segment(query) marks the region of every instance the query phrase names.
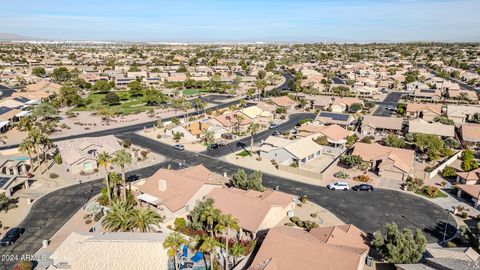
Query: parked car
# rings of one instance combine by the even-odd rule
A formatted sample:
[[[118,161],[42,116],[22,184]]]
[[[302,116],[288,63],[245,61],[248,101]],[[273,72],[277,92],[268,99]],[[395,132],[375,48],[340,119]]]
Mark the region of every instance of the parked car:
[[[374,189],[375,188],[371,185],[367,184],[358,184],[360,185],[356,185],[352,187],[352,190],[359,191],[373,191]]]
[[[272,134],[272,136],[278,136],[282,134],[278,131],[274,131]]]
[[[221,136],[221,138],[229,140],[232,140],[233,138],[233,134],[227,133],[223,133]]]
[[[388,105],[387,110],[391,111],[395,111],[395,110],[392,106],[389,106]]]
[[[21,236],[22,236],[25,231],[25,229],[23,228],[13,227],[8,231],[0,241],[0,244],[3,246],[7,246],[11,245]]]
[[[207,147],[207,150],[210,151],[214,150],[221,147],[222,146],[224,146],[220,143],[211,143],[213,144],[209,144]]]
[[[247,145],[244,143],[240,141],[236,143],[236,147],[245,148]]]
[[[271,123],[269,127],[269,129],[274,129],[278,127],[278,124],[274,123]]]
[[[139,180],[139,176],[135,174],[131,174],[127,176],[126,179],[127,182],[130,182]]]
[[[172,147],[177,150],[182,151],[185,149],[184,145],[180,144],[177,144]]]
[[[328,189],[333,190],[348,190],[349,188],[349,184],[344,182],[334,182],[336,183],[328,184],[327,187]]]

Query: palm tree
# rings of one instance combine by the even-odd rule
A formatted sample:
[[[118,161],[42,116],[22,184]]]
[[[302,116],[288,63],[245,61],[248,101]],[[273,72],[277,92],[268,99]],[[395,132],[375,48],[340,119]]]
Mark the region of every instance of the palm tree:
[[[105,179],[106,183],[108,200],[110,200],[109,201],[110,206],[112,202],[111,193],[111,188],[109,180],[109,175],[108,168],[111,162],[111,158],[110,154],[104,151],[97,156],[97,160],[98,166],[103,167],[105,171],[106,175]]]
[[[117,232],[115,231],[126,232],[133,231],[135,227],[135,210],[132,205],[129,204],[125,201],[113,201],[111,207],[109,211],[106,215],[102,222],[103,227],[108,230]]]
[[[40,152],[39,145],[41,144],[42,138],[42,133],[37,128],[33,128],[28,131],[27,141],[28,140],[30,140],[32,144],[32,146],[36,155],[36,159],[38,163],[39,167],[41,163],[39,158]]]
[[[151,225],[157,225],[164,221],[163,220],[164,218],[150,208],[148,207],[145,207],[141,208],[135,212],[135,224],[136,228],[142,232],[147,232],[152,231],[152,229]]]
[[[208,144],[209,144],[213,143],[215,139],[214,138],[214,133],[213,131],[209,131],[207,130],[203,132],[204,137],[203,138],[204,141]]]
[[[254,137],[258,132],[260,128],[260,125],[257,123],[253,122],[253,124],[252,122],[248,128],[248,130],[251,136],[251,148],[250,152],[252,153],[253,151]]]
[[[113,192],[114,190],[115,197],[119,198],[118,197],[118,185],[119,187],[122,183],[123,185],[123,180],[120,174],[119,174],[115,172],[110,172],[108,178],[110,183],[109,183],[112,188]],[[112,198],[114,197],[113,195]]]
[[[200,221],[201,221],[207,224],[207,228],[210,232],[210,236],[213,237],[214,225],[215,221],[217,220],[221,213],[219,209],[214,208],[212,205],[208,205],[202,212],[200,216]]]
[[[238,264],[237,263],[237,260],[239,256],[245,253],[245,246],[237,242],[235,242],[232,246],[230,252],[234,259],[234,265]]]
[[[239,102],[239,106],[243,108],[244,107],[246,106],[246,101],[243,99],[242,98]]]
[[[209,254],[210,264],[210,270],[214,269],[213,268],[213,259],[214,255],[213,254],[218,243],[215,239],[214,237],[209,236],[205,236],[202,240],[202,242],[199,248],[200,251]]]
[[[179,270],[178,269],[178,264],[177,255],[180,250],[181,246],[187,243],[186,239],[179,233],[177,232],[171,232],[166,238],[163,243],[163,247],[168,249],[168,254],[169,256],[174,258],[175,269]]]
[[[131,154],[126,151],[125,149],[121,149],[115,153],[112,159],[112,162],[121,168],[123,182],[124,190],[124,199],[127,200],[126,184],[125,171],[125,166],[132,163],[132,159]]]
[[[48,151],[54,147],[53,141],[48,137],[46,135],[42,134],[40,138],[40,145],[42,146],[43,160],[45,164],[45,168],[44,173],[48,168],[48,157],[47,155]]]
[[[6,144],[8,137],[5,135],[0,135],[0,141],[4,146]]]
[[[225,242],[226,257],[225,260],[225,270],[228,270],[228,261],[229,263],[228,257],[229,259],[228,252],[229,238],[231,230],[231,229],[238,230],[239,230],[238,219],[234,217],[230,214],[221,214],[218,220],[218,223],[216,227],[216,230],[221,232],[226,231]]]
[[[29,171],[33,170],[33,163],[32,154],[34,151],[34,146],[33,141],[32,141],[27,137],[20,143],[19,147],[19,151],[25,153],[27,153],[29,157],[30,167]]]

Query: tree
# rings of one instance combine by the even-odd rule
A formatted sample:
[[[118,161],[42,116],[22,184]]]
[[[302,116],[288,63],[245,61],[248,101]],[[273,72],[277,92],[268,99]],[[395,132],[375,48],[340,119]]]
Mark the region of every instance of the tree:
[[[384,140],[385,145],[387,146],[399,148],[403,148],[405,147],[405,143],[404,139],[401,138],[395,135],[393,135],[389,134],[391,135],[387,135]]]
[[[425,134],[416,134],[414,139],[416,146],[420,151],[428,154],[430,159],[433,160],[432,158],[438,157],[438,156],[440,152],[444,147],[444,143],[443,142],[439,137],[435,135]]]
[[[65,82],[71,79],[72,78],[72,74],[70,73],[66,67],[58,67],[60,68],[55,68],[52,73],[52,77],[55,81],[60,82]]]
[[[354,103],[350,106],[349,110],[352,112],[354,112],[354,113],[359,111],[363,109],[363,105],[360,103]]]
[[[255,81],[255,85],[261,92],[264,97],[265,97],[265,89],[267,86],[267,81],[265,79],[262,79]]]
[[[455,125],[454,121],[445,116],[438,116],[433,119],[435,120],[433,121],[438,122],[445,125]]]
[[[347,135],[346,140],[348,145],[352,145],[359,139],[357,135],[356,134],[353,134],[348,136]]]
[[[205,236],[201,239],[201,243],[199,249],[202,252],[207,253],[209,254],[210,264],[210,270],[213,270],[213,257],[214,259],[213,252],[214,252],[217,245],[219,245],[219,244],[215,239],[214,237],[209,236]]]
[[[168,254],[169,256],[174,258],[175,269],[178,270],[178,260],[177,255],[180,251],[181,246],[186,244],[188,242],[187,241],[180,233],[176,232],[171,232],[165,239],[163,243],[163,247],[167,249],[168,249]]]
[[[262,175],[261,171],[256,171],[249,175],[247,175],[245,171],[242,169],[238,169],[233,175],[231,180],[230,181],[230,185],[237,188],[245,190],[251,190],[264,191],[265,189],[262,183]]]
[[[465,225],[460,225],[459,230],[460,235],[462,239],[463,239],[470,244],[469,245],[477,251],[479,251],[480,249],[480,222],[478,221],[477,220],[476,226],[473,226],[469,227]]]
[[[442,172],[442,176],[447,178],[450,177],[455,177],[457,174],[456,170],[452,167],[448,166],[444,168]]]
[[[422,257],[426,249],[426,245],[427,241],[423,233],[417,228],[414,234],[409,228],[402,231],[401,232],[395,223],[391,223],[386,225],[386,232],[384,236],[379,230],[374,233],[374,239],[371,243],[376,249],[386,262],[397,264],[408,264],[417,263]]]
[[[259,70],[257,74],[258,79],[265,79],[266,75],[266,71],[262,70]]]
[[[164,94],[157,90],[153,88],[149,88],[145,90],[144,95],[144,99],[145,101],[148,106],[155,106],[166,102],[167,101],[167,97]]]
[[[23,153],[27,153],[29,157],[30,166],[29,171],[33,170],[34,166],[33,165],[33,160],[32,155],[35,151],[35,148],[34,143],[31,139],[27,137],[19,144],[19,151]]]
[[[112,160],[110,154],[104,151],[97,156],[97,162],[98,166],[103,167],[105,171],[106,175],[105,179],[106,185],[107,194],[108,198],[109,205],[111,205],[112,201],[111,194],[111,188],[109,180],[109,174],[108,169]]]
[[[325,136],[320,136],[316,138],[318,139],[315,139],[315,142],[320,145],[327,145],[329,144],[328,139],[328,137],[324,135]]]
[[[215,133],[212,131],[205,130],[203,133],[203,140],[204,140],[206,144],[210,144],[214,143],[215,139]]]
[[[462,161],[461,166],[462,170],[467,171],[467,172],[475,169],[478,168],[478,164],[477,162],[474,158],[474,152],[471,150],[465,150],[462,152],[461,159]]]
[[[46,74],[46,70],[42,67],[34,67],[32,71],[32,75],[39,77],[44,77]]]
[[[252,153],[253,151],[254,137],[258,132],[260,129],[260,124],[253,122],[249,125],[248,130],[249,134],[250,132],[251,139],[250,152]]]
[[[134,207],[125,201],[113,201],[110,209],[102,221],[102,226],[106,229],[110,231],[114,231],[127,232],[133,231],[135,227],[135,221],[134,216],[135,214]]]
[[[21,260],[17,262],[12,269],[13,270],[32,270],[33,268],[33,262],[31,261],[25,260]]]
[[[229,255],[228,250],[229,238],[231,231],[231,229],[237,230],[237,232],[240,228],[238,224],[238,219],[234,217],[230,214],[223,214],[221,215],[220,215],[218,223],[216,227],[217,231],[225,232],[226,230],[225,237],[225,248],[226,254],[225,261],[224,266],[225,264],[225,270],[228,270]]]
[[[181,64],[177,70],[175,71],[178,73],[184,73],[188,71],[186,67],[184,66],[186,65]]]
[[[63,86],[60,90],[59,96],[58,98],[59,102],[63,105],[70,106],[75,105],[79,103],[81,99],[80,95],[77,93],[77,89],[73,87],[69,86]]]
[[[33,114],[35,117],[39,117],[43,118],[43,120],[49,119],[57,116],[57,111],[55,107],[50,103],[42,103],[38,105],[33,109]]]
[[[119,104],[120,102],[120,98],[116,93],[112,92],[108,92],[105,96],[103,100],[102,101],[103,104],[110,105],[110,106]]]
[[[141,96],[142,94],[143,89],[144,89],[140,81],[136,80],[128,84],[129,90],[130,88],[129,93],[132,98],[133,97]]]
[[[234,259],[234,265],[238,264],[237,263],[237,260],[240,255],[245,254],[246,250],[245,246],[239,243],[240,242],[235,242],[232,246],[230,252]]]
[[[157,226],[165,219],[156,212],[150,208],[148,207],[142,207],[136,211],[134,216],[135,224],[136,228],[141,232],[148,232],[153,230],[152,225],[157,225]]]
[[[132,163],[132,159],[131,154],[126,151],[125,149],[121,149],[115,153],[112,159],[113,163],[120,167],[122,173],[122,177],[124,190],[124,198],[126,201],[127,197],[126,186],[125,169],[125,166]]]
[[[476,123],[480,123],[480,113],[476,113],[470,117],[470,121]]]
[[[339,162],[342,165],[347,168],[361,167],[364,162],[362,158],[360,156],[356,155],[348,155],[344,156],[341,156]]]
[[[7,197],[5,193],[1,193],[0,196],[0,211],[4,211],[6,212],[11,209],[16,207],[16,201],[18,200],[11,198]],[[1,221],[0,223],[1,225]]]
[[[100,81],[96,81],[93,86],[91,86],[90,90],[91,90],[98,93],[105,93],[109,91],[112,87],[108,81],[102,80],[98,80]]]
[[[460,147],[460,142],[457,140],[453,138],[448,138],[444,140],[444,143],[446,147],[455,148],[453,149]]]

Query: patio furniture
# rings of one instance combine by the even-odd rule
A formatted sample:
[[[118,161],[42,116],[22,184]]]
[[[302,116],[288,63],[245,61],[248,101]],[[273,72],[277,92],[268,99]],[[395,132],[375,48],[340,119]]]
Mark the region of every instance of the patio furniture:
[[[195,263],[201,260],[202,258],[203,260],[203,253],[199,251],[196,252],[196,253],[190,260]]]

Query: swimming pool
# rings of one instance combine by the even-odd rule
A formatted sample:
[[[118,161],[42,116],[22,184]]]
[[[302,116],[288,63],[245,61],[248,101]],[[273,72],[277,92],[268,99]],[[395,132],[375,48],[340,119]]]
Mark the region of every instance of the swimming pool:
[[[23,156],[17,156],[13,157],[9,157],[10,160],[21,161],[25,161],[29,160],[29,157]]]

